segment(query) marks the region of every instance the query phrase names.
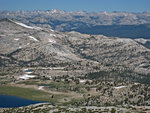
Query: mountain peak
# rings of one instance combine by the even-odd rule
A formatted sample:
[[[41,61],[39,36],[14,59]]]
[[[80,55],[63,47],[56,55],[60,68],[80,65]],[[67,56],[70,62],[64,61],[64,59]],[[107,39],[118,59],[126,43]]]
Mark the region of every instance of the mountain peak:
[[[53,9],[49,12],[54,13],[60,13],[64,12],[64,11],[56,9]]]

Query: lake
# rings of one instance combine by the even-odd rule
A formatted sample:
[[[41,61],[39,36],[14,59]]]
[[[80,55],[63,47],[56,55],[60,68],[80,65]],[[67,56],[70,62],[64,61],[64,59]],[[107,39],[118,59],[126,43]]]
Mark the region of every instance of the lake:
[[[29,105],[33,104],[42,103],[44,102],[29,100],[30,99],[26,99],[14,96],[4,95],[0,95],[0,108],[5,108],[16,107],[20,107]]]

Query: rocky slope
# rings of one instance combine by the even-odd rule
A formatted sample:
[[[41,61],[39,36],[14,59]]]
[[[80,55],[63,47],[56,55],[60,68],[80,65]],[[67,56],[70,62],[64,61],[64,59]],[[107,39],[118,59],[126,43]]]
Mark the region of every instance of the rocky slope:
[[[12,65],[10,64],[17,65],[22,65],[25,63],[26,65],[26,63],[30,65],[42,65],[51,64],[54,62],[56,62],[55,63],[60,61],[67,62],[76,60],[80,59],[74,54],[73,54],[71,50],[66,46],[68,45],[63,45],[59,42],[61,41],[59,36],[62,34],[55,32],[52,30],[47,30],[40,28],[27,26],[21,23],[7,19],[4,19],[0,21],[0,42],[1,48],[0,52],[1,56],[1,65],[6,65],[4,64]],[[9,62],[10,63],[5,63],[5,62]]]
[[[77,32],[65,32],[65,33],[53,31],[52,29],[48,29],[44,28],[27,26],[27,25],[8,19],[2,19],[0,22],[0,62],[0,66],[44,66],[42,67],[48,66],[52,67],[57,66],[66,66],[70,65],[79,66],[83,68],[86,64],[87,67],[92,67],[92,70],[96,65],[99,70],[108,70],[112,69],[119,70],[129,69],[139,73],[150,73],[150,49],[140,43],[136,40],[125,38],[112,37],[108,37],[101,35],[93,35],[81,34]]]

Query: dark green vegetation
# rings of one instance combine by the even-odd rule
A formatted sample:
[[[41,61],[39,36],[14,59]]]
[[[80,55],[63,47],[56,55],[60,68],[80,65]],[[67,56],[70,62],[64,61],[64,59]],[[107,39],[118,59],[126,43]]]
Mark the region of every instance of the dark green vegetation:
[[[61,103],[61,105],[84,106],[108,106],[123,105],[125,104],[142,106],[143,105],[149,105],[150,87],[148,83],[147,82],[143,84],[137,81],[138,79],[140,82],[140,79],[134,77],[135,75],[133,76],[134,73],[130,71],[122,72],[119,73],[115,71],[109,72],[103,71],[99,71],[101,72],[96,72],[87,74],[84,76],[73,77],[67,76],[61,76],[55,77],[51,80],[43,80],[43,82],[37,79],[37,80],[33,79],[25,81],[19,82],[17,83],[19,84],[34,85],[30,83],[34,83],[39,86],[40,85],[44,86],[44,87],[47,91],[51,91],[52,93],[51,97],[55,97],[56,100],[57,98],[57,94],[62,95],[58,98],[65,100],[60,102],[55,102],[56,105]],[[84,79],[84,82],[80,82],[83,81]]]
[[[146,106],[150,105],[150,99],[149,101],[150,92],[149,79],[149,75],[141,75],[129,70],[119,71],[114,70],[110,71],[101,71],[91,72],[81,76],[71,76],[67,75],[59,76],[53,76],[52,79],[48,79],[48,78],[39,74],[36,71],[32,74],[38,75],[37,77],[31,79],[25,80],[19,80],[15,78],[17,77],[12,78],[1,76],[1,79],[0,94],[12,95],[30,99],[33,100],[44,101],[49,102],[53,105],[78,106],[105,106],[126,105],[126,104],[131,105]],[[8,70],[9,73],[22,71],[18,68],[14,69],[5,68],[7,69],[0,69],[2,70],[0,71],[7,72],[6,70]],[[9,82],[5,82],[5,84],[2,84],[4,80]],[[43,89],[39,89],[42,85]],[[32,71],[34,71],[34,68],[32,68]],[[13,83],[13,85],[10,84]]]
[[[27,98],[32,100],[45,101],[49,101],[50,94],[48,93],[33,89],[29,88],[16,87],[10,86],[0,86],[0,94],[4,94],[9,95],[18,96],[23,98]]]
[[[85,78],[89,79],[103,81],[101,80],[112,81],[127,82],[125,81],[132,82],[136,82],[144,84],[150,84],[150,77],[149,77],[150,75],[148,74],[139,74],[132,71],[131,70],[117,71],[111,70],[113,71],[102,71],[89,73],[85,75]]]

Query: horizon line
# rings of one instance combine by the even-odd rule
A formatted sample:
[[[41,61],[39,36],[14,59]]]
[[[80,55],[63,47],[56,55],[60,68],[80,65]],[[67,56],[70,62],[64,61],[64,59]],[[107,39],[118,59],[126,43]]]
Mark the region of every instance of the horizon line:
[[[36,9],[34,10],[0,10],[0,12],[6,12],[4,11],[9,12],[24,12],[22,11],[26,12],[30,12],[41,11],[51,11],[56,10],[66,12],[79,12],[92,13],[97,13],[101,12],[112,13],[122,12],[127,13],[149,13],[150,11],[114,11],[116,10],[112,11],[92,11],[78,10],[68,10],[54,9],[43,9],[45,10],[41,9]]]

